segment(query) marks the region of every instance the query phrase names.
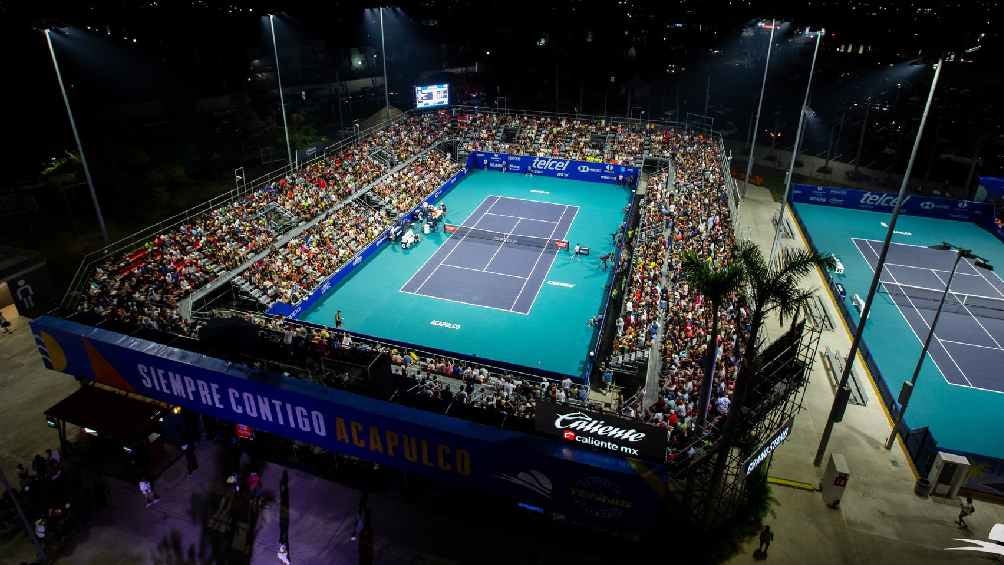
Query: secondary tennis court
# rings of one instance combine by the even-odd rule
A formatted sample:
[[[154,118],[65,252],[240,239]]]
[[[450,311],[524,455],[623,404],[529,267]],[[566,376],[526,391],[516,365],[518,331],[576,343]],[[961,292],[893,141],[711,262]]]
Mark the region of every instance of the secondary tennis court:
[[[565,238],[578,211],[579,207],[493,195],[486,198],[460,226],[445,226],[451,235],[402,287],[402,292],[522,314],[529,313],[559,250],[569,248]]]
[[[1004,299],[1004,283],[995,272],[979,268],[963,257],[960,261],[929,349],[932,360],[949,383],[1004,393],[1004,373],[998,369],[1004,365]],[[929,331],[956,257],[954,252],[907,244],[892,244],[880,280],[887,298],[894,304],[922,344]],[[882,241],[852,238],[854,244],[873,272],[877,264]]]
[[[994,272],[978,268],[969,262],[961,262],[949,295],[912,397],[906,420],[910,428],[928,427],[942,449],[1004,459],[1004,434],[996,433],[1004,407],[1004,323],[1004,281]],[[906,215],[900,217],[863,339],[874,366],[870,371],[876,380],[882,381],[894,400],[912,374],[955,258],[954,252],[928,248],[945,241],[985,257],[997,269],[1004,269],[1004,245],[986,230],[972,223]],[[855,294],[866,297],[890,214],[797,202],[794,207],[815,249],[836,255],[846,265],[844,274],[828,273],[847,290],[843,306],[854,324],[859,322],[859,312],[851,301]]]

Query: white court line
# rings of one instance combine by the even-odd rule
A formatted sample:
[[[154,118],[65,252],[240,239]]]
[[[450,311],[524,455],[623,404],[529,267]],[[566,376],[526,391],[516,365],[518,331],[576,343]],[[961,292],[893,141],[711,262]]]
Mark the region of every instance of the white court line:
[[[953,299],[957,301],[965,310],[969,315],[986,334],[997,347],[1001,349],[1001,345],[987,329],[983,324],[979,318],[975,316],[965,303],[963,300],[959,300],[953,295]],[[945,281],[934,272],[935,277],[937,277],[942,284],[947,286]],[[952,291],[949,289],[950,295]]]
[[[891,263],[887,261],[885,264],[886,267],[898,267],[932,271],[945,273],[949,273],[952,271],[945,269],[939,269],[928,267]],[[979,277],[979,273],[970,273],[960,272],[956,271],[956,276],[972,276]]]
[[[420,296],[436,300],[439,300],[471,306],[496,310],[504,312],[514,313],[522,315],[526,315],[529,314],[510,309],[506,309],[480,304],[476,304],[458,300],[445,298],[427,294],[416,292],[401,290],[400,292],[417,296]]]
[[[989,346],[974,344],[970,343],[951,340],[942,340],[943,343],[947,343],[952,344],[964,346],[976,348],[993,350],[998,351],[1004,351],[1004,348],[993,347]]]
[[[578,212],[581,209],[577,206],[569,206],[575,210],[567,228],[566,235],[570,231]],[[535,303],[541,293],[539,290],[535,295],[528,309],[528,313],[532,310]],[[556,259],[556,257],[551,260],[553,264]],[[532,270],[529,276],[532,277],[533,273]],[[542,281],[541,287],[543,287],[544,281]],[[545,276],[546,279],[546,273]]]
[[[931,267],[925,267],[921,266],[892,263],[887,260],[884,266],[892,266],[927,270],[950,273],[951,269],[939,269]],[[934,251],[925,246],[894,242],[891,242],[890,246],[903,246],[916,247]],[[852,241],[860,241],[868,243],[873,243],[884,244],[883,241],[860,238],[851,238]],[[980,276],[978,271],[974,273],[956,272],[956,275],[976,276]],[[969,266],[975,270],[975,268],[971,265]],[[872,248],[870,244],[868,248]]]
[[[445,267],[476,272],[494,275],[504,276],[509,277],[523,279],[528,278],[522,276],[503,273],[491,271],[487,271],[478,269],[449,264],[441,263],[439,267]]]
[[[541,250],[522,287],[510,307],[510,309],[514,308],[525,289],[528,282],[533,275],[539,262],[547,248],[545,247],[541,249]],[[569,207],[570,206],[565,205],[563,210],[556,223],[547,239],[549,240],[553,238],[555,231],[556,231]]]
[[[977,276],[980,276],[996,293],[1002,297],[1004,297],[1004,293],[988,279],[986,277],[982,272],[984,270],[978,268],[970,262],[968,258],[963,258],[963,261],[967,264],[976,272]]]
[[[494,260],[498,254],[509,240],[509,238],[514,232],[522,220],[518,219],[516,222],[506,235],[504,239],[500,242],[498,247],[495,251],[491,256],[489,260],[480,271],[486,271],[487,269]]]
[[[523,221],[531,221],[549,223],[556,223],[556,221],[550,220],[546,220],[533,218],[529,218],[520,216],[503,214],[493,213],[486,213],[483,215],[489,215],[499,217],[516,218]]]
[[[900,245],[904,246],[921,248],[931,250],[928,246],[923,245],[903,243],[897,242],[891,242],[891,245]],[[864,238],[850,238],[853,240],[883,244],[885,242],[881,240],[875,240]]]
[[[939,343],[951,362],[955,365],[962,377],[972,387],[972,383],[968,378],[948,349],[942,342],[935,332],[933,337]],[[900,293],[908,300],[924,325],[929,329],[932,327],[926,320],[910,297],[900,288]],[[910,328],[922,345],[924,342],[916,332],[898,303],[893,300],[893,303],[897,308]],[[949,383],[947,376],[935,359],[933,355],[927,355],[942,375],[944,380]],[[869,243],[866,247],[875,255],[877,260],[879,255]],[[900,284],[893,274],[889,272],[895,284]],[[890,294],[892,294],[888,286],[882,284]],[[869,264],[869,266],[874,273],[875,269]]]
[[[437,265],[430,273],[418,288],[416,288],[416,292],[419,292],[424,286],[438,270],[439,268],[452,254],[463,242],[470,233],[469,230],[456,244],[448,253],[445,257],[440,260],[440,265]],[[435,255],[438,250],[432,254],[415,273],[402,287],[402,291],[407,285],[425,266]],[[496,200],[488,207],[489,212],[495,205],[501,197],[495,196]],[[475,228],[484,216],[482,212],[482,216],[470,227]],[[452,239],[452,235],[446,240],[448,241]],[[490,198],[491,196],[487,197]]]

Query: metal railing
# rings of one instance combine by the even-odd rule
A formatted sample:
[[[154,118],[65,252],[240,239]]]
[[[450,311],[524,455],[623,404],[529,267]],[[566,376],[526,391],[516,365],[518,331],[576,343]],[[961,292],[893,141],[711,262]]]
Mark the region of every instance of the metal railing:
[[[242,181],[238,187],[146,227],[88,254],[82,259],[60,304],[60,309],[74,311],[79,300],[83,295],[83,286],[96,265],[109,257],[138,249],[158,234],[166,232],[191,221],[192,218],[203,215],[264,188],[272,182],[288,175],[295,171],[311,165],[337,152],[352,146],[360,140],[377,132],[407,119],[412,113],[403,113],[392,120],[381,122],[354,135],[337,141],[309,160],[299,164],[298,168],[289,163],[279,168],[264,174],[250,181]]]

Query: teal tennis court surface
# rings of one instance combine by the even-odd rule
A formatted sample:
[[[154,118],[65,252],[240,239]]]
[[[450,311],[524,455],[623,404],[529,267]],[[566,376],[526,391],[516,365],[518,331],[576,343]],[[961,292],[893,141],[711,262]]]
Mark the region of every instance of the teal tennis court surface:
[[[1004,434],[999,434],[1000,415],[1004,413],[1004,352],[996,345],[1004,339],[1003,302],[1004,283],[996,274],[963,263],[951,286],[953,293],[938,323],[932,345],[911,400],[906,420],[911,429],[928,426],[942,448],[1004,459]],[[864,341],[885,385],[895,399],[904,381],[910,379],[937,304],[935,295],[944,289],[954,256],[952,252],[930,250],[928,246],[946,241],[985,257],[998,269],[1004,268],[1004,245],[989,232],[971,223],[912,216],[901,216],[865,332]],[[827,206],[797,203],[793,206],[817,251],[833,253],[846,265],[843,275],[828,273],[833,281],[843,284],[848,294],[843,304],[856,324],[860,316],[851,301],[855,294],[865,298],[884,236],[889,214]]]
[[[368,335],[576,376],[584,369],[594,329],[587,322],[599,312],[612,271],[603,269],[599,257],[614,250],[611,234],[620,228],[633,191],[622,186],[492,171],[474,171],[442,198],[448,210],[445,222],[461,228],[452,235],[441,229],[425,236],[417,246],[405,250],[395,243],[387,245],[300,318],[332,327],[337,309],[343,312],[345,329]],[[553,242],[561,240],[591,248],[591,255],[574,257],[569,249],[560,248]]]

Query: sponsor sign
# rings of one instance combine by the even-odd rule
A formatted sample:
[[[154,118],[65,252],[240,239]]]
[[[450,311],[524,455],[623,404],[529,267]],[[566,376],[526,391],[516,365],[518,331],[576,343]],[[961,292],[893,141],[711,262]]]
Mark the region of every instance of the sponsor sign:
[[[72,375],[83,382],[96,382],[206,414],[237,425],[234,434],[266,432],[401,469],[533,504],[566,516],[569,520],[611,527],[648,527],[664,502],[664,468],[649,465],[644,478],[633,464],[622,456],[567,448],[566,444],[532,434],[480,424],[367,397],[284,375],[265,373],[233,363],[141,339],[42,315],[31,322],[35,342],[47,368]]]
[[[432,320],[429,324],[436,327],[440,327],[453,330],[457,330],[461,329],[461,324],[450,322],[438,320]]]
[[[891,213],[898,200],[897,195],[889,192],[800,184],[793,184],[791,190],[791,201],[797,203],[805,203]],[[992,214],[992,209],[985,203],[928,196],[906,195],[900,210],[904,214],[981,223],[985,223]]]
[[[746,476],[750,475],[758,466],[771,456],[776,449],[789,437],[793,424],[793,418],[790,418],[759,447],[754,452],[743,464],[742,469]]]
[[[468,158],[468,168],[498,170],[506,172],[515,172],[569,179],[614,184],[624,184],[633,187],[637,180],[638,168],[628,166],[555,158],[513,155],[501,153],[479,152],[471,152]]]
[[[535,407],[535,426],[538,432],[557,437],[567,442],[621,456],[652,460],[664,462],[666,449],[666,432],[656,427],[572,405],[558,405],[545,401],[537,400]]]

